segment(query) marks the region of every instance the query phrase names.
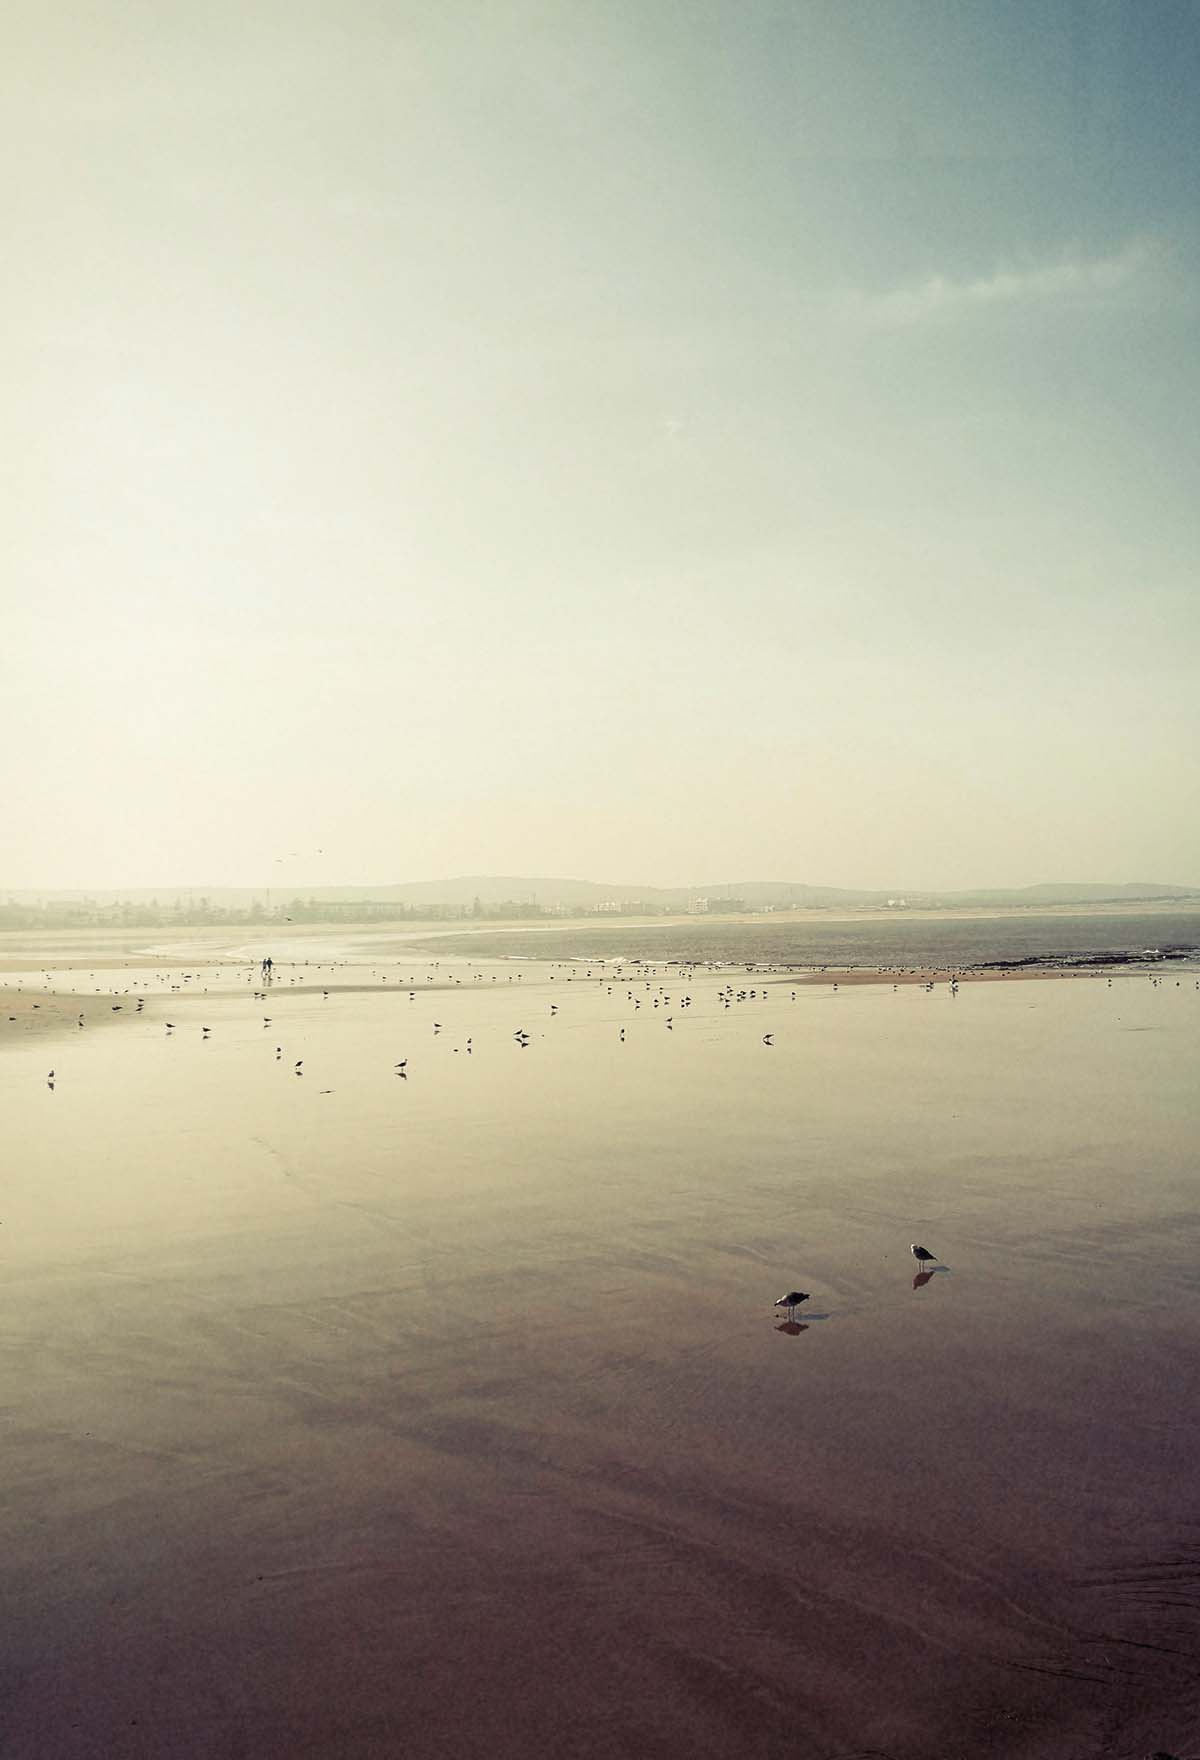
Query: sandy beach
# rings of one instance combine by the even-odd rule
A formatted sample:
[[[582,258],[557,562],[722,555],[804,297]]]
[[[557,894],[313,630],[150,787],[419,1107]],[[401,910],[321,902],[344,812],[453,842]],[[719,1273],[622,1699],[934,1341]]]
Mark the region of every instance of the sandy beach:
[[[381,955],[372,943],[356,965],[279,962],[273,984],[231,959],[130,962],[11,967],[0,1066],[10,1145],[0,1224],[9,1317],[0,1372],[6,1463],[3,1529],[5,1751],[67,1757],[418,1755],[727,1757],[1132,1756],[1193,1751],[1197,1735],[1200,1544],[1191,1491],[1200,1412],[1195,971],[925,988],[920,978],[607,971]],[[789,1328],[772,1303],[789,1288],[811,1292]],[[921,1272],[907,1250],[916,1239],[942,1262]]]

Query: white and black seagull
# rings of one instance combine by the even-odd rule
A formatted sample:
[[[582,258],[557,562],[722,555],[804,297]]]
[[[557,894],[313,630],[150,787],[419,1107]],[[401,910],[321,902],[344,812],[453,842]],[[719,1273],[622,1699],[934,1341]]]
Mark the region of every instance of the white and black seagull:
[[[919,1264],[923,1266],[930,1261],[940,1262],[935,1254],[923,1246],[914,1243],[910,1244],[910,1251]]]
[[[793,1318],[795,1308],[803,1302],[809,1299],[808,1292],[793,1291],[777,1299],[773,1306],[778,1307],[787,1307],[789,1314],[789,1319]]]

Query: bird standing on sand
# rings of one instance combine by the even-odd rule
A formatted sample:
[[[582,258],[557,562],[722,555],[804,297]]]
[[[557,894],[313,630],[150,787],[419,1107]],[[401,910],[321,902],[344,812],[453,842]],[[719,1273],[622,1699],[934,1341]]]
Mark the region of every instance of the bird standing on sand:
[[[789,1319],[794,1316],[794,1309],[809,1298],[808,1292],[793,1291],[779,1298],[774,1303],[774,1307],[787,1307],[789,1314]]]
[[[910,1245],[910,1250],[914,1258],[922,1266],[931,1260],[940,1263],[935,1255],[923,1246],[914,1243]]]

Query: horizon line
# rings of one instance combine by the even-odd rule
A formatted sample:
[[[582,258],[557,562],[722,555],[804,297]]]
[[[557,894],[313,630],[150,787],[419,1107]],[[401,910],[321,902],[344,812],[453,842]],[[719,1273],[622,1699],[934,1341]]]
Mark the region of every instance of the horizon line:
[[[871,885],[751,878],[720,882],[610,882],[576,876],[478,873],[445,875],[430,879],[394,880],[328,880],[249,882],[128,881],[115,884],[71,883],[0,886],[0,900],[17,894],[158,892],[195,895],[228,892],[274,893],[315,893],[341,890],[368,891],[374,887],[387,890],[500,882],[526,886],[580,885],[619,892],[630,898],[640,893],[690,893],[721,897],[741,886],[802,889],[807,891],[897,895],[1032,891],[1039,888],[1147,888],[1152,890],[1200,893],[1200,884],[1142,879],[1120,880],[1039,880],[1010,883],[987,882],[969,885],[895,884]]]

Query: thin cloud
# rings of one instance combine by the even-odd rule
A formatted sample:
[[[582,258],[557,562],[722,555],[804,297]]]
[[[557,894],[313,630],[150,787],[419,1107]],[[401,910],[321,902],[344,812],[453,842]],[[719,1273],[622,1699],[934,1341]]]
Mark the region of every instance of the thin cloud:
[[[876,294],[854,293],[841,303],[846,316],[877,327],[905,327],[1002,307],[1040,308],[1107,304],[1149,285],[1159,266],[1159,255],[1146,240],[1134,240],[1112,255],[1096,258],[1067,256],[1050,265],[998,269],[988,276],[971,280],[954,280],[936,273],[917,283]]]

